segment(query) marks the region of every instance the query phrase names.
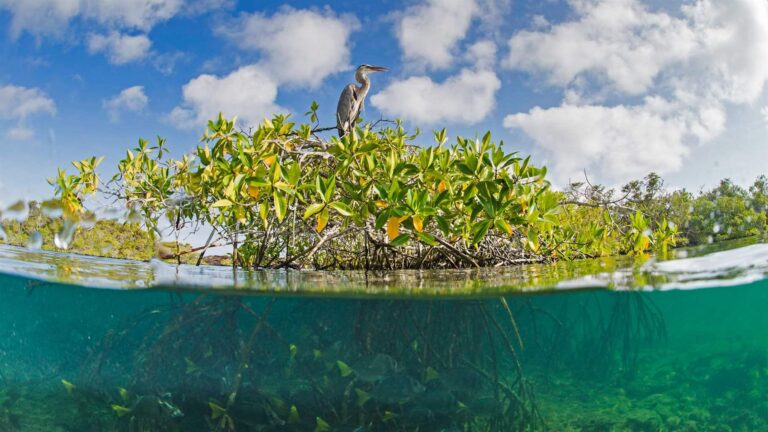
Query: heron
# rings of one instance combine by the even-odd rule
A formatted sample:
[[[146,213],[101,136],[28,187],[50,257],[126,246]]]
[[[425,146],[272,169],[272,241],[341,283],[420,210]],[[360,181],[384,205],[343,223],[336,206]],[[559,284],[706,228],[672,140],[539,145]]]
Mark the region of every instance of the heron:
[[[381,72],[389,70],[384,67],[362,64],[357,69],[355,75],[356,81],[362,85],[349,84],[345,87],[340,96],[337,108],[337,125],[338,133],[340,138],[348,134],[353,129],[361,111],[362,111],[365,98],[370,88],[371,83],[367,73],[374,72]]]

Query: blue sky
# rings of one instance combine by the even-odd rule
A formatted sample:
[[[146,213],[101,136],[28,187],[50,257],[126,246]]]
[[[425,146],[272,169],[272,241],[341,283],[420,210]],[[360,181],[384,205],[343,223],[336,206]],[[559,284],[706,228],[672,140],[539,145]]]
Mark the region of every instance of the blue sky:
[[[332,125],[337,97],[344,85],[352,81],[354,65],[365,63],[388,66],[391,72],[375,75],[364,115],[368,119],[400,117],[424,131],[445,126],[451,134],[474,136],[489,130],[510,149],[528,153],[549,166],[556,184],[581,179],[585,169],[592,180],[616,185],[652,170],[662,173],[670,186],[697,190],[727,176],[744,185],[766,170],[768,151],[768,3],[763,0],[689,0],[684,2],[637,0],[514,1],[510,0],[434,0],[249,2],[230,0],[0,0],[0,185],[0,202],[8,204],[19,198],[40,198],[51,194],[45,179],[73,160],[92,155],[105,155],[107,169],[140,137],[165,136],[176,155],[193,150],[204,128],[204,119],[222,110],[250,124],[277,110],[301,116],[313,99],[321,104],[321,124]]]

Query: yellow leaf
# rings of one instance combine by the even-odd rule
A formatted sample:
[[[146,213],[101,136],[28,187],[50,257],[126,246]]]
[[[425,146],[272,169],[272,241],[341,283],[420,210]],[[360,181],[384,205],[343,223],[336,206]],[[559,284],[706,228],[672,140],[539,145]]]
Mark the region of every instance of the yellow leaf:
[[[423,218],[418,216],[414,216],[413,221],[414,227],[417,232],[422,232],[423,230]]]
[[[441,180],[437,188],[438,192],[442,192],[446,190],[447,188],[447,186],[445,180]]]
[[[249,186],[248,185],[247,190],[248,195],[255,199],[258,199],[260,191],[260,189],[256,187],[252,186]]]
[[[390,217],[387,223],[387,232],[389,241],[391,241],[398,237],[399,233],[399,229],[400,225],[407,217]]]
[[[276,155],[272,155],[264,159],[264,163],[269,167],[274,163],[276,159]]]
[[[376,202],[375,200],[375,205],[379,208],[385,208],[388,206],[386,202],[382,200],[377,200]]]
[[[322,232],[325,228],[327,225],[329,218],[329,212],[327,208],[326,208],[318,214],[317,219],[317,224],[316,229],[318,233]]]

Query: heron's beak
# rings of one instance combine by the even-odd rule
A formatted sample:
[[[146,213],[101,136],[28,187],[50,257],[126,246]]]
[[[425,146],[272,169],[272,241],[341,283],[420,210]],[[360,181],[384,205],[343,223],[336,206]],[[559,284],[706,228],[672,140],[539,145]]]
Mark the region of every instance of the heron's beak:
[[[383,72],[388,71],[388,68],[379,66],[370,66],[369,69],[371,71],[379,72]]]

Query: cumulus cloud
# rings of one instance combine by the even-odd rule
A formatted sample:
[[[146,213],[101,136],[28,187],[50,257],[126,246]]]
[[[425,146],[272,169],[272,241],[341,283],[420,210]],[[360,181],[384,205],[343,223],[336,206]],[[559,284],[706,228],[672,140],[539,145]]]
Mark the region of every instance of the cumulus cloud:
[[[120,116],[121,112],[139,112],[145,109],[148,104],[149,100],[144,91],[144,87],[136,85],[125,89],[111,98],[103,102],[103,106],[108,112],[112,121],[118,121]]]
[[[234,24],[219,28],[218,32],[226,36],[242,49],[259,51],[263,57],[259,64],[262,69],[270,73],[275,80],[281,83],[316,87],[329,75],[349,69],[350,55],[349,36],[360,27],[355,18],[350,16],[340,16],[328,9],[322,11],[308,10],[300,10],[286,7],[271,16],[260,13],[244,14],[239,17]]]
[[[62,37],[72,28],[76,29],[81,27],[69,25],[74,22],[84,23],[97,29],[96,34],[92,33],[84,39],[91,52],[105,52],[112,63],[123,64],[143,58],[149,54],[150,41],[147,34],[158,24],[169,20],[177,16],[188,16],[201,14],[213,10],[219,10],[231,7],[235,0],[22,0],[0,0],[0,11],[7,10],[10,14],[9,34],[13,39],[26,32],[38,38],[49,36]],[[75,35],[75,39],[81,39],[80,35]],[[129,34],[140,33],[130,37]]]
[[[476,0],[427,0],[426,3],[410,7],[404,14],[397,24],[396,33],[404,58],[417,64],[434,68],[447,68],[453,63],[455,49],[458,42],[464,38],[468,30],[472,19],[478,11],[478,5]]]
[[[438,83],[426,76],[417,76],[394,82],[380,92],[371,97],[371,103],[387,116],[400,117],[421,124],[436,124],[442,122],[478,123],[493,109],[496,91],[500,88],[501,83],[494,72],[490,70],[463,69],[458,74]]]
[[[25,122],[28,117],[38,114],[46,114],[53,115],[56,111],[56,106],[54,101],[41,90],[37,88],[30,88],[19,86],[10,85],[0,86],[0,119],[15,121],[17,124],[6,132],[6,136],[12,139],[22,140],[31,138],[33,134],[32,130],[25,126]]]
[[[244,125],[253,125],[265,117],[271,117],[274,113],[287,112],[275,103],[279,84],[265,70],[255,65],[249,65],[238,69],[228,75],[221,77],[205,74],[190,81],[183,87],[183,103],[172,110],[168,119],[179,128],[192,128],[204,125],[207,120],[215,118],[221,112],[230,117],[236,115]]]
[[[145,58],[150,52],[151,42],[147,35],[143,34],[135,35],[122,34],[117,32],[112,32],[106,35],[93,33],[88,36],[88,49],[90,53],[105,53],[112,64],[120,65],[141,60]]]
[[[412,65],[418,68],[445,69],[451,67],[460,57],[460,43],[465,40],[473,22],[478,21],[482,22],[481,33],[491,34],[501,24],[510,8],[511,0],[425,0],[424,2],[407,8],[403,13],[397,15],[395,31],[404,59]]]
[[[571,0],[575,18],[537,31],[520,31],[509,39],[509,53],[503,63],[507,68],[525,71],[544,78],[545,82],[563,89],[562,105],[548,108],[537,107],[527,112],[506,116],[504,126],[523,130],[554,162],[558,171],[572,177],[583,169],[594,170],[606,180],[621,181],[653,170],[664,174],[679,169],[694,146],[713,140],[724,131],[729,105],[753,103],[761,95],[768,77],[768,4],[761,0],[736,0],[727,4],[705,0],[683,5],[677,15],[652,10],[639,0]],[[640,95],[639,103],[606,104],[607,100]]]
[[[189,128],[204,126],[205,122],[223,112],[228,116],[237,115],[242,125],[253,125],[262,119],[287,110],[276,103],[279,87],[285,85],[315,88],[329,75],[350,69],[350,35],[360,27],[355,17],[335,14],[331,9],[317,10],[300,10],[284,6],[280,11],[270,16],[260,13],[243,14],[230,24],[218,28],[217,32],[230,39],[241,49],[256,51],[261,55],[257,63],[244,66],[225,76],[203,74],[189,81],[183,88],[183,102],[170,113],[169,120],[178,127]]]

